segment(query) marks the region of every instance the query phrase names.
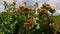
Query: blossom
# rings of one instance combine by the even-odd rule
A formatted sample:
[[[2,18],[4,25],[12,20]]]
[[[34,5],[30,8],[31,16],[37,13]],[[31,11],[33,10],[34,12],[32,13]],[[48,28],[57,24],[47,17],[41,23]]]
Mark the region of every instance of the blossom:
[[[41,9],[41,8],[37,10],[39,13],[46,13],[44,14],[49,13],[47,12],[49,11],[44,8]]]
[[[52,13],[56,12],[54,11],[56,10],[51,8],[49,11]]]
[[[35,23],[35,19],[32,17],[31,17],[26,21],[25,28],[27,29],[31,29],[32,27],[32,25],[33,27]]]

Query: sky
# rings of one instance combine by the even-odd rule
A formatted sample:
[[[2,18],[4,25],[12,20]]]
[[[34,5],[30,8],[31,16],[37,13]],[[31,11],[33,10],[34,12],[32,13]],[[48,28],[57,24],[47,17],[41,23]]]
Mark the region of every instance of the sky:
[[[34,2],[38,2],[38,3],[40,7],[42,3],[45,2],[50,4],[51,6],[52,7],[56,9],[56,13],[54,13],[55,15],[60,14],[60,0],[17,0],[16,5],[17,6],[22,5],[24,3],[22,2],[27,2],[27,6],[29,7],[29,6],[33,7]],[[12,3],[14,1],[12,0],[0,0],[0,12],[2,12],[4,8],[4,4],[3,6],[4,3],[2,2],[5,1],[8,3]]]

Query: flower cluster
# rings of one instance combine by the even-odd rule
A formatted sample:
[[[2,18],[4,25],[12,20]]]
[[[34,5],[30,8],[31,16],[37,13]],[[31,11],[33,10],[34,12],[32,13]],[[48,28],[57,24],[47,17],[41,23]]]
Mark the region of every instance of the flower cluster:
[[[31,29],[35,24],[35,19],[32,17],[31,17],[26,21],[25,26],[26,29]]]
[[[55,11],[55,9],[53,9],[50,5],[50,4],[43,3],[42,6],[43,7],[38,8],[37,12],[38,11],[40,13],[46,13],[44,14],[48,13],[48,11],[52,13],[56,12]]]
[[[18,9],[17,7],[17,11],[21,13],[23,13],[27,11],[31,12],[32,10],[34,13],[34,9],[32,8],[28,8],[27,6],[23,5],[21,7],[20,5]]]
[[[48,13],[48,10],[44,9],[40,9],[39,7],[38,12],[40,13],[44,13],[44,14]]]

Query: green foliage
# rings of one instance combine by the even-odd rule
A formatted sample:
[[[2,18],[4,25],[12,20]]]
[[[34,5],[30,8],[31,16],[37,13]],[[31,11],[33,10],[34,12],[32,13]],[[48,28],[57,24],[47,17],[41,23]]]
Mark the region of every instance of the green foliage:
[[[15,7],[14,3],[12,5],[9,5],[5,2],[5,10],[6,10],[6,12],[2,12],[2,13],[0,13],[0,34],[53,34],[55,30],[55,28],[53,27],[53,23],[51,19],[51,16],[47,13],[45,9],[42,9],[42,13],[40,13],[38,12],[39,14],[37,15],[35,14],[35,10],[31,9],[31,8],[26,8],[26,7],[22,6],[22,9],[19,8],[19,11],[17,11],[17,9]],[[32,19],[35,18],[35,20]],[[26,28],[26,27],[29,27],[29,28]],[[22,11],[20,11],[21,9]],[[8,8],[8,9],[7,8]],[[40,9],[39,9],[40,10]],[[45,11],[45,12],[44,11]],[[34,22],[33,21],[34,21]],[[30,24],[31,23],[31,24]],[[34,23],[34,24],[33,23]],[[33,25],[32,25],[33,24]],[[27,25],[28,25],[28,26]],[[29,29],[30,28],[30,29]]]

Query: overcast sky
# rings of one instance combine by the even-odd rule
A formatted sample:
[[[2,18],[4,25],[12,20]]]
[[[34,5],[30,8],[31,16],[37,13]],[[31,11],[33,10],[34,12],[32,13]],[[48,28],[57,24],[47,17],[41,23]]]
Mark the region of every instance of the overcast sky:
[[[17,6],[22,5],[24,3],[22,2],[27,2],[28,7],[29,6],[33,6],[34,2],[38,2],[38,3],[40,7],[43,2],[44,2],[48,3],[59,12],[56,12],[60,14],[59,10],[60,12],[60,0],[17,0],[16,5]],[[0,1],[0,12],[3,11],[4,7],[3,2],[3,0],[1,0]],[[12,3],[14,1],[12,0],[4,0],[5,1],[9,3]]]

